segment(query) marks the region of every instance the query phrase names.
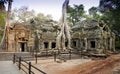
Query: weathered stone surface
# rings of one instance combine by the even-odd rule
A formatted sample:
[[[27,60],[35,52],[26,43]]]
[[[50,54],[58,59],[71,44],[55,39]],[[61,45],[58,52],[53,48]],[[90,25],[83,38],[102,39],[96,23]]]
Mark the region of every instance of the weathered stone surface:
[[[78,50],[87,51],[92,51],[90,50],[98,51],[100,53],[106,52],[106,50],[113,51],[115,51],[115,35],[109,28],[105,23],[102,23],[98,21],[92,20],[84,20],[86,21],[79,22],[75,24],[72,28],[73,33],[71,33],[72,38],[71,39],[71,47]],[[34,35],[29,28],[22,24],[15,24],[10,30],[8,34],[8,43],[5,44],[8,44],[8,50],[6,51],[13,51],[17,52],[24,51],[33,51],[32,48],[33,50],[35,36]],[[39,50],[46,50],[55,49],[56,47],[56,38],[58,34],[57,33],[58,28],[54,28],[56,27],[52,24],[51,23],[45,24],[43,24],[45,25],[38,30],[39,46]],[[65,44],[67,48],[67,40],[65,40]],[[55,22],[54,24],[56,24]],[[23,49],[20,49],[21,48]]]
[[[27,28],[26,28],[24,24],[20,23],[15,23],[13,27],[10,28],[8,33],[7,34],[6,48],[8,48],[6,50],[10,52],[15,52],[28,51],[27,48],[28,44],[30,44],[29,41],[32,41],[32,37],[30,35],[30,30]]]
[[[109,25],[107,25],[104,23],[100,21],[92,20],[84,20],[84,21],[76,23],[72,28],[72,29],[74,33],[72,35],[72,40],[74,41],[73,46],[75,49],[77,44],[75,43],[77,42],[79,46],[76,48],[79,49],[94,50],[101,50],[101,49],[103,50],[107,50],[114,51],[115,49],[115,34],[112,32],[111,31],[108,26]],[[104,51],[100,51],[102,52]]]

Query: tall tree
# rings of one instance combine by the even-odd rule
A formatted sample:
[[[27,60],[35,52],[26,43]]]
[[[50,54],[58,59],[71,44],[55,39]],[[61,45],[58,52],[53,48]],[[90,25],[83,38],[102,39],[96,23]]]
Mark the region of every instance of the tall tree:
[[[113,32],[116,34],[116,47],[120,47],[120,28],[119,30],[120,26],[120,0],[100,0],[99,8],[101,13],[103,14],[101,19],[105,21],[107,24],[108,22],[108,24]]]
[[[5,7],[5,3],[7,3],[3,0],[0,0],[0,31],[5,23],[5,10],[6,12]]]
[[[13,20],[15,21],[27,23],[28,21],[29,20],[35,16],[34,11],[35,10],[29,10],[29,8],[25,6],[23,6],[18,9],[14,9],[14,14],[13,12],[14,17]]]
[[[82,20],[85,16],[84,6],[81,4],[79,5],[74,5],[74,7],[68,6],[68,12],[67,10],[68,15],[69,16],[67,16],[69,21],[72,21],[73,26],[76,22],[77,22]]]
[[[69,0],[65,0],[64,4],[63,2],[62,11],[62,18],[61,25],[61,29],[56,39],[56,45],[57,43],[56,48],[59,49],[66,50],[65,43],[65,39],[67,39],[68,43],[68,49],[71,49],[71,41],[70,28],[67,23],[66,21],[67,19],[67,7],[69,3]]]
[[[5,3],[7,3],[3,0],[0,0],[0,42],[3,34],[5,21],[5,15],[6,17],[5,12]]]
[[[112,29],[112,32],[113,30],[115,34],[116,32],[116,35],[120,36],[120,28],[119,30],[120,26],[120,0],[100,0],[100,2],[99,6],[100,10],[103,15],[103,18],[102,18],[106,23],[110,24],[110,28]]]
[[[6,3],[7,1],[8,5],[8,9],[6,19],[5,27],[3,36],[1,41],[1,45],[2,47],[5,46],[6,48],[5,43],[6,45],[6,40],[4,39],[8,39],[7,38],[7,34],[9,30],[8,28],[10,24],[9,20],[11,15],[11,11],[12,5],[13,0],[3,0],[4,3]],[[5,38],[5,37],[6,37],[6,38]]]
[[[98,7],[92,7],[88,10],[89,12],[90,17],[88,17],[96,20],[100,20],[101,18],[101,17]]]
[[[97,12],[97,7],[91,7],[89,10],[89,14],[92,15],[96,14]]]
[[[5,13],[0,12],[0,42],[3,35],[5,22],[5,15],[6,17]]]

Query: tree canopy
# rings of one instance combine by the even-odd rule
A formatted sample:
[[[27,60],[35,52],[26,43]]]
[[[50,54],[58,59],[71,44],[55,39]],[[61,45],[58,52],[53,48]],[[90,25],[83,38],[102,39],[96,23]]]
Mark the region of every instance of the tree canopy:
[[[111,26],[110,27],[114,33],[118,36],[120,36],[120,28],[119,30],[120,26],[120,0],[100,0],[100,2],[99,7],[100,11],[103,15],[102,19],[107,23]]]
[[[11,14],[13,15],[12,18],[14,21],[23,22],[25,22],[26,24],[27,21],[35,16],[34,11],[35,10],[28,10],[30,9],[26,6],[23,6],[18,9],[15,8],[13,11],[15,11]]]
[[[68,13],[67,11],[68,15],[68,20],[72,22],[73,25],[77,22],[82,20],[85,16],[84,17],[85,14],[84,7],[81,3],[80,5],[74,5],[73,7],[69,6],[68,7]]]

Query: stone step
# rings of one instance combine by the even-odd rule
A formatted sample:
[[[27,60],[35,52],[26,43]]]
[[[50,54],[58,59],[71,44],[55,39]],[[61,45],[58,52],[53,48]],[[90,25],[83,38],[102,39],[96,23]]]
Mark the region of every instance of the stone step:
[[[8,61],[13,59],[13,56],[14,54],[18,56],[27,57],[32,57],[29,52],[0,52],[0,61]]]

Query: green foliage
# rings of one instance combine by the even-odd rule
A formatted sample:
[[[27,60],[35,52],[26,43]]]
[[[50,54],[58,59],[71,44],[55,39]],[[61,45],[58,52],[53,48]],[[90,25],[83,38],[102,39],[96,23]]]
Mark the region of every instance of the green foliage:
[[[98,8],[96,7],[92,7],[89,9],[89,13],[90,17],[88,18],[92,19],[91,18],[95,20],[100,20],[102,17],[99,12]]]
[[[35,37],[34,44],[34,50],[38,51],[39,49],[39,40],[37,32],[34,32]]]
[[[37,16],[33,17],[36,19],[40,21],[45,23],[46,22],[52,20],[52,16],[50,15],[45,16],[43,13],[38,13]]]
[[[85,14],[84,7],[82,4],[80,5],[74,5],[74,7],[68,6],[68,12],[67,10],[68,15],[68,19],[71,23],[72,22],[73,25],[77,22],[82,20],[83,19]]]
[[[5,14],[4,13],[0,13],[0,27],[4,25],[5,23]]]
[[[102,19],[107,23],[108,23],[112,31],[114,31],[114,33],[118,36],[120,36],[120,28],[119,30],[120,26],[120,0],[100,0],[101,4],[100,2],[99,9],[100,7],[103,15],[101,19]],[[102,1],[104,2],[101,2]],[[104,11],[104,12],[103,13],[103,11]]]
[[[89,10],[89,14],[93,17],[96,15],[98,10],[97,11],[97,7],[91,7]]]
[[[23,22],[27,23],[27,21],[35,16],[34,11],[35,10],[29,10],[28,7],[24,6],[22,6],[22,7],[18,9],[14,9],[14,12],[12,14],[12,19],[15,21]]]
[[[115,44],[116,49],[120,49],[120,41],[116,41]]]
[[[0,42],[3,34],[5,22],[5,17],[6,17],[5,13],[0,13]]]
[[[23,22],[29,24],[31,21],[32,20],[34,19],[35,20],[37,24],[41,24],[39,23],[52,20],[52,16],[50,15],[46,15],[46,16],[42,13],[35,14],[34,10],[29,10],[28,7],[24,6],[23,6],[18,9],[14,9],[14,13],[13,11],[11,19],[16,22]]]
[[[110,27],[113,33],[114,32],[116,35],[116,44],[115,42],[116,49],[120,49],[120,0],[100,0],[100,4],[99,5],[100,11],[102,14],[102,15],[101,19],[105,21],[104,22],[108,24]]]
[[[37,15],[32,18],[27,22],[29,22],[29,26],[30,28],[33,32],[37,30],[40,31],[45,27],[43,26],[48,26],[54,22],[52,19],[52,16],[50,15],[46,15],[46,16],[42,13],[38,13]]]

